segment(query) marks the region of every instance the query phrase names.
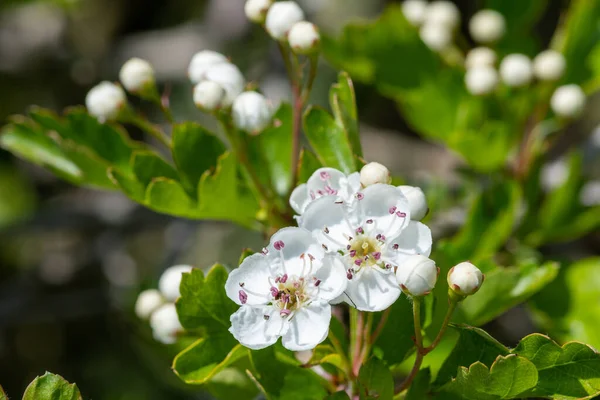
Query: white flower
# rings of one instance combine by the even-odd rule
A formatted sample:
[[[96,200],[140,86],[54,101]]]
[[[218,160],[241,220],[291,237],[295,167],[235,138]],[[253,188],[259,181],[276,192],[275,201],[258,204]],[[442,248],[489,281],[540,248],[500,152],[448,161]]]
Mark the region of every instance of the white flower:
[[[262,94],[252,91],[241,93],[235,100],[232,107],[232,116],[234,125],[241,130],[252,134],[256,134],[262,131],[271,123],[273,111],[271,106],[266,98]]]
[[[479,269],[469,262],[462,262],[450,269],[447,278],[450,289],[460,296],[466,296],[471,295],[477,292],[481,286],[484,280],[484,276]]]
[[[360,174],[360,180],[362,187],[366,187],[374,184],[381,183],[387,184],[391,183],[391,175],[389,170],[383,165],[379,163],[375,162],[371,162],[362,167]]]
[[[490,67],[495,65],[497,58],[495,51],[487,47],[476,47],[468,52],[466,56],[465,63],[466,68],[469,69],[477,67],[486,66]]]
[[[504,16],[497,11],[488,9],[483,9],[474,14],[469,23],[469,30],[472,37],[476,42],[483,43],[492,43],[497,41],[504,36],[506,29],[506,22]]]
[[[135,312],[139,319],[148,319],[153,312],[163,304],[165,300],[162,295],[158,290],[154,289],[149,289],[144,291],[139,294],[135,304]]]
[[[443,50],[449,47],[452,42],[453,36],[452,31],[445,25],[431,23],[427,21],[420,29],[419,33],[422,41],[432,50],[438,52]]]
[[[138,58],[130,58],[122,67],[119,74],[120,80],[126,90],[132,93],[140,93],[155,85],[155,75],[153,67],[148,61]]]
[[[239,342],[250,349],[260,349],[272,345],[281,337],[283,346],[290,350],[297,351],[312,349],[325,340],[328,334],[331,312],[330,301],[342,294],[346,287],[346,275],[342,262],[337,255],[327,255],[322,247],[308,231],[300,228],[284,228],[273,235],[267,248],[263,249],[262,254],[256,254],[246,258],[238,268],[230,273],[225,286],[227,295],[242,307],[231,316],[232,325],[230,331]]]
[[[465,75],[465,85],[470,93],[477,96],[486,95],[492,93],[497,86],[499,81],[498,74],[494,68],[489,66],[480,66],[468,69]]]
[[[404,16],[409,23],[414,26],[420,26],[424,21],[426,17],[427,9],[427,2],[423,0],[406,0],[402,3],[401,8]]]
[[[247,0],[245,4],[244,10],[247,17],[250,21],[261,24],[265,22],[266,15],[269,9],[273,3],[273,0]]]
[[[175,304],[171,303],[167,303],[162,306],[153,312],[150,318],[150,325],[152,329],[154,338],[158,341],[164,344],[172,344],[176,342],[178,334],[183,331],[183,327],[179,321],[176,309]]]
[[[394,274],[394,268],[400,268],[409,256],[416,254],[430,255],[432,243],[431,232],[423,223],[410,220],[410,211],[408,201],[399,188],[383,184],[374,184],[355,194],[356,200],[349,204],[334,196],[325,196],[315,200],[306,208],[299,223],[301,227],[308,229],[320,240],[326,250],[340,254],[345,266],[348,280],[348,286],[342,299],[360,310],[367,311],[381,311],[393,304],[401,292]]]
[[[289,31],[297,23],[305,19],[304,13],[295,1],[281,1],[273,4],[268,11],[266,16],[265,27],[268,33],[275,39],[280,41],[285,40]]]
[[[111,82],[104,81],[91,89],[88,93],[85,100],[89,114],[97,118],[102,122],[116,119],[121,111],[126,107],[127,103],[126,94],[120,86]]]
[[[188,76],[192,83],[196,84],[206,79],[206,73],[208,69],[216,65],[223,64],[228,64],[229,60],[223,54],[209,50],[204,50],[195,54],[192,58],[188,67]]]
[[[574,118],[579,116],[583,112],[586,102],[586,97],[581,87],[575,84],[568,84],[560,87],[556,89],[551,98],[550,104],[553,111],[559,116],[566,118]]]
[[[226,107],[231,106],[235,99],[244,91],[246,83],[245,79],[238,67],[230,63],[218,64],[207,69],[204,80],[215,82],[221,85],[225,92],[225,97],[223,98],[222,105]]]
[[[412,296],[421,296],[429,294],[435,286],[439,272],[439,268],[437,268],[435,262],[427,257],[418,254],[410,257],[401,265],[396,270],[396,275],[397,281],[403,291]]]
[[[540,174],[540,181],[541,185],[546,191],[550,191],[557,188],[561,186],[565,183],[568,178],[569,174],[569,169],[568,162],[564,157],[547,163],[542,167]]]
[[[405,185],[397,186],[402,192],[403,195],[407,198],[410,212],[411,220],[415,221],[419,221],[423,219],[427,214],[429,210],[427,203],[426,197],[424,193],[421,188],[417,187],[409,186]]]
[[[590,181],[585,183],[582,188],[580,194],[579,199],[581,204],[587,207],[591,207],[600,205],[600,180],[596,180],[594,181]]]
[[[566,68],[566,60],[562,54],[553,50],[545,50],[538,54],[533,61],[533,68],[535,76],[539,79],[545,81],[555,81],[560,79],[563,75]]]
[[[300,21],[293,25],[288,34],[288,42],[293,51],[297,54],[309,54],[314,52],[319,48],[320,42],[320,35],[317,27],[312,23],[305,21]]]
[[[524,86],[530,83],[532,79],[533,73],[531,60],[526,56],[522,54],[512,54],[505,57],[500,64],[500,74],[503,81],[506,85],[513,87],[519,87]]]
[[[442,0],[438,1],[434,1],[428,5],[424,23],[434,26],[444,27],[449,30],[452,31],[458,27],[460,23],[461,17],[459,9],[451,1]]]
[[[212,81],[202,81],[194,87],[193,97],[195,105],[199,108],[206,111],[213,111],[219,109],[221,106],[226,93],[221,85]]]
[[[182,278],[182,273],[188,273],[192,271],[193,267],[188,265],[177,265],[169,268],[164,271],[159,280],[158,286],[160,291],[167,300],[173,302],[177,300],[180,296],[180,285]]]
[[[315,200],[324,196],[335,196],[335,198],[348,203],[352,202],[355,194],[361,189],[360,174],[357,172],[347,176],[342,172],[332,168],[320,168],[313,173],[306,184],[301,184],[295,188],[290,197],[290,206],[301,216],[310,203]]]

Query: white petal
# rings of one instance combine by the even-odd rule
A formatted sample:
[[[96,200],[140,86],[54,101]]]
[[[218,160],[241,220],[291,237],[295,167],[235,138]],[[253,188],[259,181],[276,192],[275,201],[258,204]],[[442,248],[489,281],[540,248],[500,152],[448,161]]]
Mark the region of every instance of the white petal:
[[[314,172],[307,182],[307,187],[310,198],[311,197],[317,198],[334,193],[328,193],[326,189],[328,187],[333,190],[339,192],[343,185],[345,186],[347,181],[346,175],[342,172],[333,168],[320,168]]]
[[[354,194],[359,191],[361,187],[360,178],[360,172],[356,172],[351,174],[347,177],[347,181],[349,189],[350,194]]]
[[[322,247],[308,230],[295,227],[288,227],[280,230],[272,236],[268,248],[268,253],[267,257],[274,273],[303,276],[309,272],[310,261],[309,254],[313,257],[313,268],[319,268],[325,253]],[[275,247],[283,245],[279,250]]]
[[[327,338],[331,316],[331,307],[328,303],[322,302],[314,302],[307,306],[303,307],[296,311],[290,321],[290,329],[282,336],[282,343],[285,348],[294,351],[300,351],[312,349],[322,342]]]
[[[366,267],[349,282],[345,293],[348,297],[351,305],[362,311],[368,311],[372,312],[385,310],[397,300],[401,292],[395,276],[391,271],[376,271],[371,267]]]
[[[341,249],[345,249],[349,242],[347,237],[354,236],[354,231],[353,222],[347,219],[353,215],[346,215],[347,210],[345,204],[336,204],[337,199],[332,196],[328,196],[317,199],[308,206],[299,222],[301,227],[311,231],[319,241],[327,246],[328,250],[333,252]],[[327,234],[324,229],[327,228]]]
[[[432,239],[431,230],[425,225],[419,222],[414,221],[410,221],[407,227],[402,231],[400,235],[393,239],[388,238],[389,241],[384,254],[384,258],[389,260],[396,265],[400,265],[404,260],[412,255],[419,254],[426,256],[431,255],[432,243]],[[394,244],[398,244],[398,250],[393,250]]]
[[[299,214],[303,213],[310,200],[308,192],[307,185],[305,184],[301,184],[295,188],[291,194],[289,202],[294,211]]]
[[[271,269],[269,265],[267,257],[261,254],[255,254],[246,258],[238,268],[230,272],[225,286],[228,297],[239,305],[243,304],[240,298],[240,291],[243,291],[247,297],[245,304],[250,305],[260,305],[268,303],[270,298],[270,291],[271,283],[268,281],[271,276]]]
[[[361,192],[365,197],[357,202],[356,209],[360,216],[360,223],[363,224],[367,220],[373,220],[375,229],[389,238],[398,235],[410,220],[410,211],[408,201],[399,189],[393,186],[384,184],[375,184],[366,188]]]
[[[232,324],[229,330],[236,339],[243,345],[251,349],[256,350],[264,348],[274,344],[285,330],[288,324],[285,320],[280,317],[276,309],[268,306],[259,307],[249,306],[243,306],[231,316],[230,320]]]
[[[315,273],[315,277],[321,281],[319,287],[318,298],[327,301],[332,301],[342,294],[346,288],[348,280],[346,276],[346,270],[342,261],[337,255],[327,255],[323,261],[323,265]]]

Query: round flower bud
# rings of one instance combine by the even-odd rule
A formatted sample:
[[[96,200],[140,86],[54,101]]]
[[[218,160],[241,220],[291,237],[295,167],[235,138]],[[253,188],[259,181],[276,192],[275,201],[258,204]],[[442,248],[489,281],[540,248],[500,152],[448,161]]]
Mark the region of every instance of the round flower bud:
[[[505,57],[500,64],[500,74],[503,81],[506,85],[513,87],[523,87],[531,82],[533,73],[531,60],[527,56],[520,54],[512,54]]]
[[[557,88],[551,98],[550,105],[555,114],[561,117],[568,118],[574,118],[579,116],[584,109],[586,101],[586,97],[581,87],[575,84],[569,84]]]
[[[150,325],[152,329],[154,338],[158,341],[164,344],[172,344],[176,342],[177,338],[177,334],[184,330],[179,320],[175,304],[171,303],[167,303],[156,310],[150,317]]]
[[[194,87],[193,98],[195,105],[202,110],[210,112],[219,109],[221,106],[226,93],[221,85],[212,81],[202,81]]]
[[[481,286],[484,280],[484,276],[479,269],[469,262],[462,262],[450,269],[447,278],[449,287],[451,291],[460,296],[466,296],[471,295],[477,292]]]
[[[533,64],[534,75],[540,80],[547,81],[555,81],[561,78],[566,68],[566,60],[562,54],[553,50],[545,50],[537,55],[534,59]]]
[[[477,67],[488,66],[490,67],[495,65],[497,60],[496,53],[491,49],[487,47],[478,47],[469,51],[466,56],[465,63],[466,68],[468,69]]]
[[[105,81],[92,88],[87,95],[85,101],[89,114],[97,118],[102,122],[109,120],[113,120],[117,118],[122,109],[126,107],[127,101],[126,94],[120,86],[111,82]]]
[[[438,52],[443,50],[447,48],[452,42],[453,34],[452,36],[452,31],[445,26],[438,24],[434,24],[427,21],[420,29],[419,33],[422,41],[432,50]]]
[[[139,294],[135,304],[135,312],[137,316],[141,319],[148,319],[152,313],[162,305],[164,304],[164,298],[158,290],[154,289],[150,289],[144,291]]]
[[[195,54],[192,58],[188,67],[188,77],[195,85],[205,79],[206,72],[213,66],[221,64],[228,64],[229,60],[223,54],[209,50],[204,50]]]
[[[310,22],[300,21],[292,27],[288,34],[288,41],[293,51],[297,54],[309,54],[314,52],[319,48],[320,42],[320,35],[316,26]]]
[[[408,199],[411,220],[418,221],[422,220],[427,214],[429,210],[426,199],[425,195],[421,188],[417,187],[403,185],[398,187],[404,196]]]
[[[155,85],[155,75],[153,67],[148,61],[138,58],[130,58],[122,67],[119,74],[120,80],[126,90],[132,93],[139,93],[143,94],[146,90],[152,89]]]
[[[383,184],[391,184],[391,175],[389,170],[383,165],[379,163],[375,162],[371,162],[362,167],[360,174],[360,182],[363,187],[367,187],[371,185],[380,183]]]
[[[435,286],[439,272],[434,261],[422,255],[413,255],[397,267],[396,272],[397,281],[403,291],[407,294],[413,296],[421,296],[429,294]]]
[[[261,24],[265,22],[266,15],[269,9],[273,3],[273,0],[247,0],[244,7],[245,13],[248,19],[253,22]]]
[[[182,273],[188,273],[192,271],[193,267],[188,265],[177,265],[169,268],[164,271],[159,280],[158,286],[160,291],[166,300],[173,302],[177,300],[180,296],[180,286],[182,278]]]
[[[469,30],[472,37],[476,42],[483,43],[492,43],[497,41],[504,36],[506,29],[506,22],[504,16],[497,11],[486,9],[485,10],[481,10],[474,14],[469,23]]]
[[[305,19],[304,13],[295,1],[281,1],[273,4],[268,11],[266,16],[265,27],[268,33],[275,39],[281,41],[285,40],[287,38],[287,34],[296,23]]]
[[[411,25],[416,26],[420,26],[424,21],[426,17],[427,11],[427,2],[423,0],[406,0],[401,4],[403,14],[406,19]]]
[[[424,23],[436,26],[442,26],[451,31],[455,29],[459,26],[461,18],[459,9],[457,8],[455,4],[450,1],[442,0],[432,2],[428,5]]]
[[[272,119],[272,109],[267,99],[262,94],[252,91],[241,93],[235,100],[232,107],[232,116],[234,125],[241,130],[253,134],[258,134],[268,126]]]
[[[205,74],[205,80],[216,82],[225,90],[225,95],[222,102],[222,106],[229,107],[238,96],[244,91],[246,83],[245,79],[238,67],[230,63],[220,64],[210,67]]]
[[[494,68],[489,66],[479,66],[467,70],[465,77],[465,83],[467,88],[470,93],[477,96],[490,94],[496,88],[499,79],[498,74]]]

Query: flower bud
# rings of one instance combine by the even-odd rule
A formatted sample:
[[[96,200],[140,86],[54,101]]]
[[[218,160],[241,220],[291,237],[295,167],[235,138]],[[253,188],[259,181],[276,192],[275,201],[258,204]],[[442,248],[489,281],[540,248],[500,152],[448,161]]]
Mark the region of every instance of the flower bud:
[[[401,4],[403,14],[406,19],[411,25],[416,26],[420,26],[424,21],[426,17],[427,11],[427,2],[423,0],[406,0]]]
[[[555,81],[561,78],[566,68],[566,60],[562,54],[553,50],[545,50],[537,55],[534,59],[533,64],[534,75],[540,80],[547,81]]]
[[[261,24],[265,22],[266,16],[269,9],[273,3],[273,0],[247,0],[245,4],[244,10],[246,15],[249,20],[255,23]]]
[[[150,325],[152,329],[154,338],[158,341],[164,344],[172,344],[176,342],[177,338],[177,334],[184,330],[179,320],[175,304],[171,303],[167,303],[156,310],[150,317]]]
[[[119,76],[121,82],[128,92],[144,95],[151,91],[155,88],[155,75],[153,67],[148,61],[138,58],[130,58],[122,67],[120,71]]]
[[[221,64],[228,64],[229,60],[224,55],[214,51],[208,50],[204,50],[195,54],[192,58],[188,67],[188,76],[192,83],[196,84],[204,80],[207,70],[214,66]]]
[[[491,43],[496,42],[504,36],[506,29],[506,22],[504,16],[497,11],[488,9],[481,10],[474,14],[469,23],[469,30],[472,37],[476,42],[483,43]]]
[[[111,82],[105,81],[92,88],[88,93],[85,101],[89,114],[97,118],[102,122],[116,119],[121,111],[126,107],[127,103],[126,94],[120,86]]]
[[[471,295],[477,292],[481,286],[484,280],[484,276],[479,269],[469,262],[462,262],[450,269],[447,278],[449,287],[452,292],[462,297]]]
[[[460,12],[456,5],[450,1],[442,0],[432,2],[428,5],[424,23],[436,26],[444,27],[448,30],[452,31],[458,27],[461,19]]]
[[[139,319],[148,319],[152,313],[162,305],[164,304],[164,298],[158,290],[154,289],[150,289],[144,291],[139,294],[135,304],[135,312]]]
[[[295,1],[281,1],[273,4],[268,11],[266,16],[265,27],[268,33],[275,39],[281,41],[285,40],[289,31],[296,23],[305,19],[304,13]]]
[[[466,68],[469,69],[477,67],[487,66],[491,67],[495,65],[497,60],[496,53],[491,49],[487,47],[478,47],[469,51],[466,56],[465,63]]]
[[[494,68],[489,66],[479,66],[467,70],[465,77],[465,85],[470,93],[477,96],[486,95],[492,93],[496,87],[499,81],[498,74]]]
[[[314,52],[318,50],[320,43],[320,35],[316,26],[310,22],[300,21],[292,27],[288,34],[288,41],[293,51],[297,54],[301,54],[306,55]]]
[[[568,85],[561,86],[556,89],[551,98],[550,105],[555,114],[564,118],[576,118],[583,112],[586,102],[586,97],[581,87],[575,84],[570,84]]]
[[[262,94],[252,91],[241,93],[235,100],[232,107],[232,116],[234,124],[240,130],[253,134],[258,134],[268,126],[272,119],[272,109],[267,99]]]
[[[396,272],[396,276],[398,283],[403,291],[407,294],[413,296],[421,296],[429,294],[435,286],[439,272],[434,261],[422,255],[413,255],[397,267]]]
[[[371,185],[380,183],[383,184],[391,184],[391,175],[389,170],[383,165],[379,163],[375,162],[371,162],[362,167],[360,174],[360,182],[363,187],[367,187]]]
[[[176,265],[178,266],[173,266],[165,270],[159,280],[159,289],[162,294],[166,300],[173,302],[177,300],[180,296],[180,286],[182,278],[182,273],[188,273],[192,271],[193,267],[188,265]]]
[[[449,47],[452,42],[453,36],[452,31],[444,25],[430,23],[427,21],[420,29],[419,34],[421,39],[430,49],[434,51],[439,52]]]
[[[417,187],[403,185],[398,187],[402,193],[408,200],[411,220],[418,221],[422,220],[427,214],[429,210],[424,192],[418,187]]]
[[[214,111],[220,108],[226,93],[221,85],[212,81],[202,81],[194,87],[193,98],[195,105],[200,109],[209,112]]]
[[[513,87],[521,87],[527,85],[531,82],[533,73],[531,60],[526,56],[522,54],[512,54],[505,57],[500,64],[500,74],[503,81],[506,85]]]
[[[244,91],[246,83],[244,76],[236,66],[230,63],[220,64],[210,67],[205,74],[205,80],[216,82],[225,90],[225,95],[222,102],[222,106],[227,107],[231,106],[234,100]]]

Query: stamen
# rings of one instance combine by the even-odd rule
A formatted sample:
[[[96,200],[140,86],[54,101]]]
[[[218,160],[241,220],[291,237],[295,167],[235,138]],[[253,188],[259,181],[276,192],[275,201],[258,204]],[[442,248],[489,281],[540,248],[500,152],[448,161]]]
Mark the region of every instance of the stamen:
[[[351,250],[350,253],[349,253],[352,258],[354,258],[356,255],[356,250]]]
[[[328,172],[324,171],[322,171],[321,173],[320,171],[320,176],[321,180],[326,181],[329,179],[330,179],[330,174]]]
[[[276,250],[282,250],[285,246],[284,242],[280,240],[278,241],[276,241],[273,245]]]
[[[348,269],[347,271],[347,275],[346,275],[348,280],[351,280],[353,278],[353,274],[352,269]]]
[[[329,234],[330,231],[329,230],[327,226],[325,226],[323,230],[325,232],[323,233]]]
[[[278,288],[277,288],[273,286],[273,287],[270,288],[271,295],[275,298],[277,298],[277,297],[279,293],[279,292]]]
[[[322,244],[323,249],[327,251],[328,251],[328,247],[324,244]]]
[[[240,287],[244,287],[245,283],[244,282],[240,282],[239,285]]]
[[[360,267],[363,261],[362,259],[356,259],[354,262],[354,264]]]
[[[263,248],[261,252],[261,254],[266,255],[270,252],[268,250],[267,248]]]
[[[406,216],[406,213],[398,211],[397,213],[396,211],[396,216],[403,218],[407,217]]]
[[[264,319],[268,321],[270,318],[270,317],[271,316],[267,315],[262,316],[264,317]]]
[[[393,250],[398,250],[399,248],[399,244],[395,243],[397,244],[395,244],[392,246]]]
[[[372,256],[376,259],[374,260],[379,260],[381,257],[381,252],[376,252],[372,253]]]
[[[369,219],[365,222],[368,224],[372,224],[373,222],[373,220],[371,219]]]
[[[315,287],[317,287],[321,284],[321,280],[317,279],[314,284]]]
[[[310,193],[311,200],[315,200],[316,198],[316,196],[313,190],[311,190]]]
[[[240,290],[239,293],[239,299],[242,304],[246,304],[248,297],[248,295],[242,290]]]
[[[364,199],[364,194],[360,192],[358,192],[357,194],[356,192],[356,197],[359,201]]]
[[[282,275],[280,279],[281,284],[282,283],[285,284],[288,278],[287,272],[286,274]]]
[[[356,234],[358,235],[359,234],[364,234],[364,229],[362,227],[358,227],[356,230]]]
[[[289,316],[291,312],[291,310],[287,309],[281,309],[280,312],[280,316],[282,317]]]
[[[396,212],[397,208],[396,206],[393,206],[389,208],[389,214],[394,214]]]

